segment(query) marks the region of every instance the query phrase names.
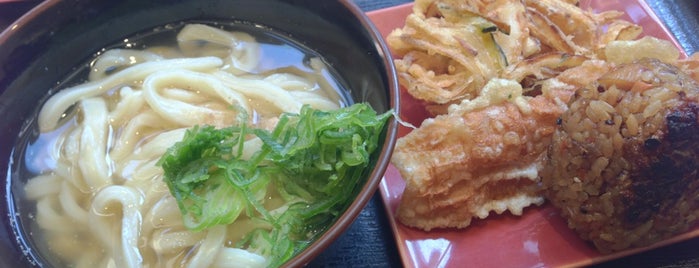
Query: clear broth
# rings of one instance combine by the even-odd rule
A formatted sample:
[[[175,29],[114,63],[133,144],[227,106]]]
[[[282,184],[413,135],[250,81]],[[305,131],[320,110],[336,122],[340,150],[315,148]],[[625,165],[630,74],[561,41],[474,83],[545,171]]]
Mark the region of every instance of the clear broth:
[[[58,258],[48,246],[43,231],[36,222],[36,201],[26,199],[24,192],[24,185],[29,179],[46,172],[50,172],[56,165],[51,158],[49,152],[63,132],[75,124],[74,109],[68,109],[62,126],[51,132],[39,134],[36,122],[37,109],[32,119],[26,123],[18,143],[14,148],[12,158],[11,183],[10,187],[14,200],[8,200],[9,209],[19,244],[23,247],[22,251],[31,264],[66,267],[68,264]],[[287,35],[259,25],[239,21],[231,22],[191,21],[162,26],[124,39],[123,42],[106,47],[96,53],[92,59],[86,60],[84,64],[73,69],[72,73],[56,85],[56,89],[65,88],[85,82],[95,59],[107,50],[116,48],[147,49],[163,46],[176,46],[175,41],[176,34],[188,23],[200,23],[230,31],[240,31],[253,35],[261,46],[262,61],[253,72],[263,75],[291,70],[299,70],[304,72],[313,73],[310,63],[311,58],[322,58],[319,54]],[[336,95],[341,106],[352,104],[352,99],[344,83],[328,63],[322,75],[322,83],[317,86],[322,90],[330,90],[325,94]],[[80,243],[80,237],[75,237],[75,243]]]

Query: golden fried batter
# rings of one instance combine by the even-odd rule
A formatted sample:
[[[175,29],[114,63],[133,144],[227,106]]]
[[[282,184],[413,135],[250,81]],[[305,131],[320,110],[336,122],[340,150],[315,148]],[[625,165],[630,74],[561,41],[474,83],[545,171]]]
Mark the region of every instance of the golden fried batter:
[[[673,62],[699,82],[699,55],[678,61],[679,52],[667,41],[651,38],[636,39],[643,30],[636,24],[617,19],[622,13],[613,11],[596,14],[579,8],[576,0],[551,0],[531,1],[509,0],[416,0],[413,14],[408,16],[405,27],[395,30],[386,39],[398,58],[395,62],[402,86],[415,98],[424,101],[427,110],[434,116],[397,142],[392,161],[407,184],[397,212],[398,220],[404,224],[426,230],[468,226],[473,218],[486,218],[491,212],[502,213],[507,210],[518,216],[526,206],[544,203],[540,190],[539,172],[543,169],[545,152],[550,146],[557,119],[568,109],[568,102],[577,90],[597,81],[617,64],[636,60],[648,55],[662,57],[665,62]]]
[[[444,113],[447,107],[464,99],[472,99],[478,96],[482,87],[492,78],[506,77],[508,72],[518,72],[512,69],[521,67],[531,70],[527,62],[554,54],[572,56],[565,61],[579,62],[583,59],[601,59],[605,56],[602,51],[608,43],[619,40],[630,40],[637,37],[643,30],[637,25],[617,19],[622,13],[613,11],[596,14],[580,8],[571,0],[552,0],[530,1],[505,0],[416,0],[413,11],[406,19],[404,27],[396,29],[387,36],[387,41],[397,58],[395,64],[401,84],[414,97],[427,103],[428,109],[433,115]]]
[[[566,104],[576,89],[596,80],[611,68],[606,62],[597,60],[584,60],[563,71],[556,71],[560,61],[547,58],[539,65],[539,69],[550,68],[546,75],[537,72],[540,77],[537,83],[540,91],[536,97],[523,96],[521,85],[514,80],[494,79],[487,84],[478,98],[464,101],[458,105],[451,106],[447,113],[425,121],[420,127],[399,140],[394,151],[392,162],[397,168],[407,183],[398,211],[398,219],[404,224],[427,230],[434,228],[454,227],[461,228],[468,226],[474,217],[485,218],[491,211],[501,213],[507,210],[516,215],[520,215],[524,207],[543,203],[543,197],[537,192],[538,174],[542,167],[542,157],[551,142],[551,137],[557,119],[567,108]],[[511,75],[534,76],[538,75],[524,72]]]
[[[542,158],[554,129],[556,120],[564,109],[543,95],[536,97],[524,97],[519,83],[495,78],[487,84],[481,97],[451,107],[449,114],[426,120],[420,127],[399,140],[392,161],[407,183],[398,211],[398,218],[402,223],[427,230],[443,227],[467,227],[473,217],[484,218],[492,211],[499,213],[508,210],[517,215],[521,214],[523,208],[533,204],[541,204],[544,200],[535,191]]]

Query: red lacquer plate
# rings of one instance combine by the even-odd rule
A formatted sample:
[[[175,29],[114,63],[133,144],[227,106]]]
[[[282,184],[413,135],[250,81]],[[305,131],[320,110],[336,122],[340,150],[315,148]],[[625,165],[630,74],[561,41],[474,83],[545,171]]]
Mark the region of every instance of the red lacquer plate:
[[[602,262],[638,253],[693,238],[699,237],[699,224],[685,233],[645,248],[632,249],[608,255],[602,255],[568,228],[566,223],[557,213],[554,208],[546,204],[539,207],[529,207],[520,217],[509,214],[493,215],[486,219],[473,221],[468,228],[461,230],[451,229],[426,232],[408,227],[398,223],[394,215],[406,183],[392,164],[388,169],[380,185],[380,191],[391,222],[403,263],[407,267],[547,267],[584,266]],[[642,0],[581,0],[581,6],[595,11],[616,10],[624,11],[626,19],[642,26],[645,34],[672,41],[679,48],[680,46],[647,4]],[[412,12],[412,3],[367,13],[384,37],[394,29],[403,27],[406,16]],[[402,107],[401,118],[418,126],[427,115],[421,105],[402,90],[401,103]],[[400,131],[404,135],[410,129],[404,128]]]

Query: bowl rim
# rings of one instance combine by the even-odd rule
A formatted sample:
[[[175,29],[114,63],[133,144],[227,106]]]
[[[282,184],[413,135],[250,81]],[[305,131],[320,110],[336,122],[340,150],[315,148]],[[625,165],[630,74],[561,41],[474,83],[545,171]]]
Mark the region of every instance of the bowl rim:
[[[283,267],[296,267],[305,266],[341,236],[351,226],[373,196],[377,193],[378,187],[383,178],[384,174],[390,163],[390,161],[398,136],[399,123],[396,117],[400,112],[400,88],[398,83],[398,79],[392,55],[385,40],[378,29],[366,14],[352,0],[337,0],[343,5],[355,16],[370,34],[377,50],[384,62],[385,70],[388,80],[388,89],[390,104],[394,114],[387,123],[387,131],[384,143],[374,168],[368,179],[355,199],[348,207],[344,213],[336,220],[334,224],[312,243],[301,252],[287,262],[283,264]]]

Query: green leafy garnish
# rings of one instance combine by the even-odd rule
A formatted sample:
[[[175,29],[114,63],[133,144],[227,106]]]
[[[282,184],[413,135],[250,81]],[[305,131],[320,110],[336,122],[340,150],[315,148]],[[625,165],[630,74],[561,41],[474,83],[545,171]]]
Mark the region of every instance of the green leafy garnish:
[[[185,227],[196,232],[219,224],[230,224],[243,214],[258,226],[248,233],[238,246],[271,258],[270,266],[280,265],[307,246],[314,237],[326,229],[347,207],[361,188],[366,177],[367,167],[372,164],[371,154],[377,149],[385,123],[392,113],[388,112],[379,115],[367,104],[360,103],[333,111],[320,111],[304,105],[298,114],[282,114],[274,130],[252,129],[245,124],[219,129],[209,126],[199,126],[188,129],[182,141],[169,148],[158,163],[164,170],[164,178],[183,215]],[[254,135],[262,141],[262,147],[247,159],[243,158],[244,141]],[[284,205],[274,208],[265,206],[265,199],[270,196],[279,196],[285,201]]]

